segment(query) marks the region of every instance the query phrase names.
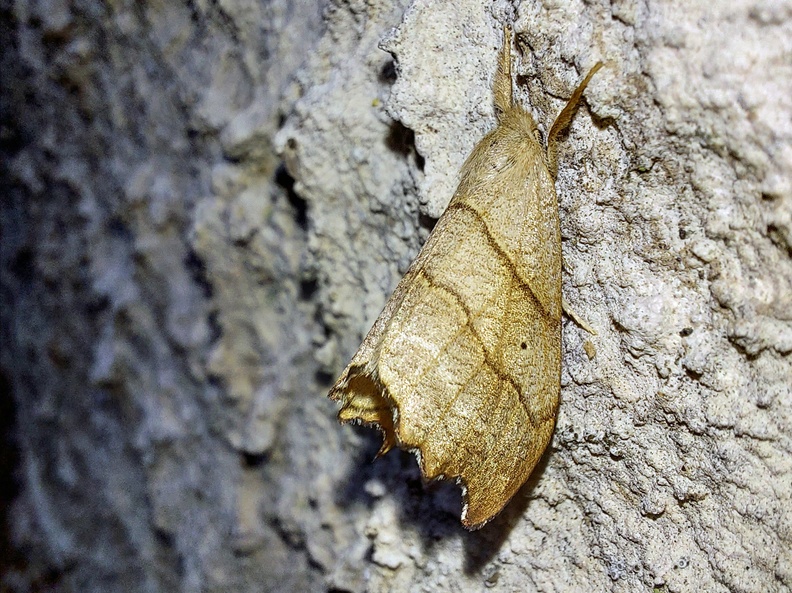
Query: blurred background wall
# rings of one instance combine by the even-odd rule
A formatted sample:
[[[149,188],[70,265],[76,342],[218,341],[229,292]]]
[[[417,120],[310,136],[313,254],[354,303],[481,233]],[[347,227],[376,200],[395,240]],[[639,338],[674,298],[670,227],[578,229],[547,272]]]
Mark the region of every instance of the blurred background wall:
[[[8,591],[647,591],[788,591],[792,585],[792,361],[792,6],[787,2],[499,2],[217,0],[165,1],[2,0],[0,93],[2,168],[0,419],[3,519],[1,588]],[[562,404],[555,441],[534,477],[498,519],[476,534],[461,530],[459,488],[423,483],[413,456],[397,451],[371,464],[379,443],[376,431],[337,426],[326,391],[354,351],[450,197],[460,164],[493,122],[490,86],[502,22],[513,22],[518,36],[516,81],[544,132],[582,75],[598,58],[605,61],[562,147],[558,185],[567,272],[564,295],[599,332],[592,338],[574,324],[565,324]]]

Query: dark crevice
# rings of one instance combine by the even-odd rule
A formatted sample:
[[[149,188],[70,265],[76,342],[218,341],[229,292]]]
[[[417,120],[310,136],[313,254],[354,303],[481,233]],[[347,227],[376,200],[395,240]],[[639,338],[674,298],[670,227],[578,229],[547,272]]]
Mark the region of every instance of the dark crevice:
[[[685,372],[688,377],[694,381],[698,382],[702,376],[702,373],[691,370],[692,369],[685,368]]]
[[[612,322],[614,329],[620,333],[624,333],[625,334],[629,333],[629,332],[626,327],[621,324],[620,322],[615,319],[612,319]]]
[[[294,214],[295,220],[302,230],[308,230],[308,204],[306,200],[297,193],[294,189],[295,180],[288,172],[284,164],[282,162],[277,168],[275,172],[275,183],[285,191],[288,202],[294,210]]]
[[[153,530],[156,541],[162,546],[166,548],[174,548],[176,543],[174,534],[164,530],[160,528],[156,528]]]
[[[414,131],[408,128],[398,121],[393,121],[390,126],[386,140],[386,144],[389,149],[399,155],[406,157],[415,151],[415,138]]]
[[[227,12],[223,4],[217,0],[209,0],[207,13],[210,17],[210,23],[229,36],[234,46],[239,46],[239,29],[234,19]]]
[[[159,548],[158,554],[160,561],[169,566],[173,566],[173,572],[178,579],[182,579],[186,572],[184,557],[179,553],[175,534],[160,528],[154,528],[154,536]]]
[[[189,249],[184,262],[191,276],[196,284],[200,287],[205,298],[210,299],[213,297],[213,288],[211,283],[208,278],[206,267],[204,262],[201,258],[193,249]]]
[[[222,335],[223,331],[218,318],[218,312],[215,310],[208,313],[207,320],[208,324],[210,333],[209,338],[209,343],[212,344],[216,343]]]
[[[592,122],[598,129],[602,130],[610,127],[615,126],[616,122],[615,118],[611,116],[599,116],[594,112],[592,110],[588,104],[587,100],[584,98],[580,101],[585,104],[587,108],[589,116]]]
[[[254,232],[252,231],[251,233],[243,237],[236,238],[232,241],[232,245],[240,249],[247,249],[254,237]]]
[[[316,293],[318,289],[318,282],[316,278],[305,278],[300,280],[299,287],[299,298],[304,301],[311,301]]]
[[[752,361],[756,360],[765,348],[763,347],[755,351],[750,350],[746,347],[744,343],[741,343],[741,336],[729,336],[729,341],[736,350],[748,361]]]
[[[242,452],[241,454],[243,467],[247,469],[252,469],[259,468],[266,464],[269,458],[268,453],[260,453]]]
[[[515,77],[516,88],[528,88],[529,83],[531,79],[528,75],[522,74],[517,74]]]
[[[9,574],[20,561],[19,555],[14,549],[11,543],[11,529],[10,520],[11,506],[19,491],[19,486],[15,474],[20,461],[20,457],[15,438],[15,430],[16,410],[9,380],[5,372],[0,371],[0,574]]]
[[[767,227],[767,234],[772,242],[779,248],[785,251],[789,257],[792,257],[792,245],[788,244],[781,231],[775,224],[769,224]]]
[[[34,272],[35,260],[33,250],[28,247],[19,249],[9,266],[9,270],[21,281],[30,281],[34,276]]]
[[[421,227],[429,231],[433,230],[436,224],[439,219],[432,217],[422,213],[420,213],[418,222]]]
[[[397,79],[398,74],[398,70],[396,64],[394,60],[390,60],[385,63],[381,69],[378,77],[380,82],[384,84],[391,85],[395,83]]]
[[[93,294],[86,300],[84,307],[84,312],[90,316],[94,316],[100,314],[109,309],[111,303],[109,298],[107,295]]]
[[[315,376],[315,380],[317,385],[323,387],[330,387],[334,382],[336,376],[325,370],[321,369],[316,371]]]
[[[416,166],[420,171],[424,171],[425,161],[424,157],[417,151],[415,144],[415,135],[413,130],[405,126],[400,121],[393,121],[390,126],[385,141],[386,145],[390,150],[404,158],[408,158],[412,154],[414,157]]]
[[[323,316],[323,312],[321,306],[319,306],[314,313],[313,320],[323,331],[324,338],[329,338],[333,332],[332,332],[330,328],[325,321]]]
[[[117,237],[125,240],[129,242],[133,242],[134,236],[132,232],[123,220],[120,217],[114,216],[107,221],[107,227],[111,236]]]
[[[421,154],[416,151],[415,155],[416,165],[418,169],[422,172],[424,171],[425,165],[425,159]]]

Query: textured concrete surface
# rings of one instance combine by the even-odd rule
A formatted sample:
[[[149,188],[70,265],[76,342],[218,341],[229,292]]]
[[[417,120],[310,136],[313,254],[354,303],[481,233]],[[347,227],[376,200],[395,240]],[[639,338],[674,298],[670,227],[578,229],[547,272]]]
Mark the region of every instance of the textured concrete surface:
[[[20,2],[2,2],[2,300],[2,410],[15,418],[8,435],[15,483],[5,494],[2,587],[12,591],[789,591],[792,586],[792,19],[790,2],[443,2],[193,2]],[[566,264],[565,297],[599,333],[591,337],[572,322],[565,323],[562,404],[554,441],[536,473],[499,518],[479,532],[467,533],[459,526],[460,491],[452,485],[422,483],[413,457],[396,451],[373,463],[377,432],[338,426],[325,390],[353,352],[453,192],[458,166],[493,122],[490,87],[503,20],[515,23],[517,80],[544,133],[582,75],[599,59],[604,61],[560,150],[558,188]]]

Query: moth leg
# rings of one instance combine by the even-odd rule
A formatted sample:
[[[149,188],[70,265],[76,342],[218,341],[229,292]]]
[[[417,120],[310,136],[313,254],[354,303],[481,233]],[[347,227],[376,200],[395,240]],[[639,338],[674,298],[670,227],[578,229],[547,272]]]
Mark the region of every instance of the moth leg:
[[[593,335],[597,335],[597,332],[581,317],[573,310],[562,296],[562,308],[565,313],[574,321],[581,327],[588,332]]]
[[[512,30],[508,25],[504,25],[502,46],[498,59],[498,66],[494,78],[493,86],[494,98],[494,103],[496,110],[496,114],[498,118],[504,113],[514,106],[511,71],[511,60]]]
[[[577,109],[582,97],[582,95],[593,75],[604,65],[598,61],[575,90],[565,106],[555,120],[548,135],[547,144],[547,157],[548,167],[554,179],[557,175],[557,151],[558,137],[569,125]]]

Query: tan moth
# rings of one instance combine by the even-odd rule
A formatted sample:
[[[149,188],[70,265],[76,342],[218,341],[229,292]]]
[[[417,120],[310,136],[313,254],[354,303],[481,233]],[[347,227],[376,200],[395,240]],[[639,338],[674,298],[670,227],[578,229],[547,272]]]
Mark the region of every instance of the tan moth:
[[[377,426],[385,435],[380,456],[395,446],[415,452],[425,479],[455,479],[463,488],[464,505],[461,520],[467,528],[478,528],[498,514],[530,475],[552,437],[560,396],[562,295],[561,290],[562,258],[558,204],[554,185],[558,135],[569,125],[589,81],[602,64],[596,64],[577,88],[549,131],[546,150],[540,143],[537,126],[529,112],[514,101],[511,71],[511,30],[506,27],[493,87],[498,125],[477,144],[460,171],[458,187],[450,203],[356,353],[328,395],[342,404],[338,420]]]

